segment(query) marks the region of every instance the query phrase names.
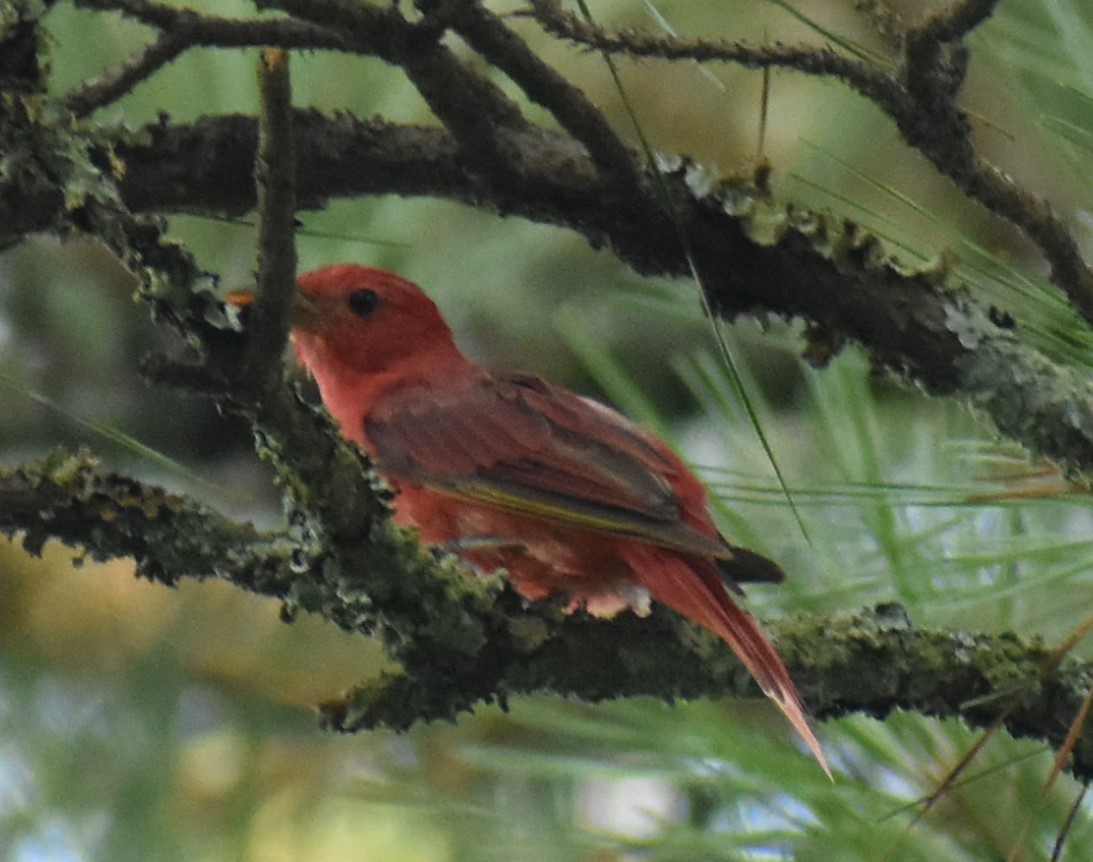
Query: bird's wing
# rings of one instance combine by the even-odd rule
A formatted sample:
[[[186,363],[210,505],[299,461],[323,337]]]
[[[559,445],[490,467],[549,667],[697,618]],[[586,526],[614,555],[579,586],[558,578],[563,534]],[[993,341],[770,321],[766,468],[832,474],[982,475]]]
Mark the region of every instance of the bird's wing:
[[[698,484],[678,459],[618,412],[527,375],[483,375],[449,390],[422,386],[403,386],[376,401],[365,420],[365,435],[381,468],[389,474],[442,492],[515,511],[708,557],[731,560],[733,552],[711,526],[708,535],[683,519],[684,507],[697,501],[681,501],[677,486],[699,495],[698,506],[704,511],[705,498]]]

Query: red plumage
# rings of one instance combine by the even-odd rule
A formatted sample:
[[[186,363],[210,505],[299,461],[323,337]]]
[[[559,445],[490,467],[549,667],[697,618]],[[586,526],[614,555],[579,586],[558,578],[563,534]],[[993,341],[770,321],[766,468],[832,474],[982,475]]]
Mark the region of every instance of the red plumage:
[[[722,637],[789,719],[826,772],[827,766],[788,671],[756,622],[734,602],[724,583],[781,579],[781,569],[761,556],[727,544],[713,524],[704,487],[669,448],[617,412],[529,375],[491,373],[463,357],[437,307],[414,285],[391,272],[344,263],[301,275],[292,339],[297,358],[315,376],[325,405],[346,437],[364,448],[397,491],[396,520],[417,527],[424,542],[446,545],[483,570],[505,567],[515,588],[531,600],[561,592],[595,613],[613,613],[627,606],[641,607],[641,591]]]

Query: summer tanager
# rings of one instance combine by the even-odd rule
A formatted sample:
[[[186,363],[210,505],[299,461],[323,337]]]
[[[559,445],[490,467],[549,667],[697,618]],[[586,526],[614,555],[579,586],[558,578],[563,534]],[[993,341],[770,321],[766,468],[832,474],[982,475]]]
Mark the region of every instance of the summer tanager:
[[[424,542],[445,546],[485,572],[504,567],[513,586],[529,600],[561,593],[593,613],[608,615],[629,606],[642,613],[651,597],[720,636],[789,719],[825,771],[830,772],[786,667],[758,625],[729,595],[738,582],[782,580],[778,566],[756,553],[730,545],[713,524],[703,486],[667,446],[614,410],[527,374],[489,372],[462,355],[436,305],[415,285],[391,272],[352,264],[326,266],[299,277],[291,340],[297,357],[316,379],[323,401],[345,437],[363,448],[397,492],[395,520],[417,528]],[[246,294],[234,294],[230,301],[246,305]]]

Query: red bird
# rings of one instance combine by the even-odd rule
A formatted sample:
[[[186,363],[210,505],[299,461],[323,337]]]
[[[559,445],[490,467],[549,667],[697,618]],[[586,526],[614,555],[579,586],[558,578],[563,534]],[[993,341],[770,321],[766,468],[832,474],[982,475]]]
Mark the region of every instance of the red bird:
[[[291,340],[297,357],[316,379],[324,403],[346,438],[362,446],[397,492],[395,520],[418,528],[423,542],[447,546],[482,570],[506,569],[512,585],[529,600],[562,593],[593,613],[610,614],[628,606],[643,611],[652,597],[724,639],[794,726],[824,770],[830,773],[788,671],[756,622],[739,607],[727,591],[739,581],[780,580],[784,573],[771,561],[726,542],[711,520],[704,487],[668,447],[614,410],[526,374],[489,372],[463,356],[436,305],[415,285],[391,272],[352,264],[331,265],[300,276]]]

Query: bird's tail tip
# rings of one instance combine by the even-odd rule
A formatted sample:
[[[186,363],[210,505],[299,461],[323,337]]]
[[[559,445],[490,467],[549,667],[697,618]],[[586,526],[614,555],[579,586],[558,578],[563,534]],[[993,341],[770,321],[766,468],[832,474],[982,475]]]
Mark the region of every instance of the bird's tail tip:
[[[826,758],[821,744],[809,720],[795,688],[787,690],[779,686],[773,690],[764,687],[764,691],[767,695],[781,710],[800,737],[829,780],[834,784],[834,777]]]

